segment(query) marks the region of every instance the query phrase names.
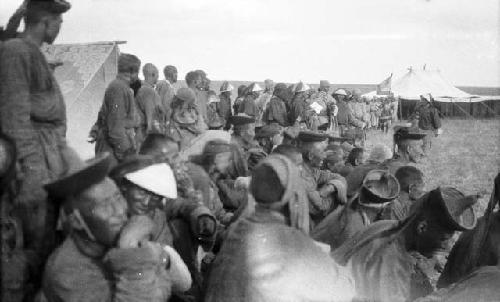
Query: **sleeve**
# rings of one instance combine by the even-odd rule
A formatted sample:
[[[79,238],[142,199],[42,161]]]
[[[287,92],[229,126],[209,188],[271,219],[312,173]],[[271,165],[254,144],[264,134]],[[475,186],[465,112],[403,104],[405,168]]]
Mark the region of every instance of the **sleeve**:
[[[170,264],[170,260],[168,254],[163,250],[159,244],[139,248],[117,249],[112,249],[106,256],[105,261],[109,266],[116,282],[112,301],[117,302],[161,301],[168,301],[171,291],[171,280],[167,270]]]
[[[211,217],[214,221],[216,220],[214,216],[208,208],[204,205],[191,198],[177,198],[169,203],[165,210],[169,215],[168,219],[180,218],[189,223],[191,230],[192,234],[197,238],[199,237],[198,230],[197,231],[198,220],[200,217],[205,216]]]
[[[431,112],[432,124],[434,129],[440,129],[441,127],[441,120],[439,116],[438,110],[433,108]]]
[[[126,104],[127,100],[127,92],[117,87],[110,87],[106,94],[106,98],[108,102],[109,112],[106,123],[107,123],[109,142],[112,147],[117,158],[120,159],[125,155],[126,151],[132,148],[132,145],[126,133],[126,121],[131,118],[127,114]]]
[[[357,119],[352,112],[353,111],[349,111],[347,114],[348,120],[350,125],[352,125],[356,127],[361,127],[363,126],[363,122]]]
[[[14,141],[17,152],[17,160],[20,164],[21,172],[21,187],[25,188],[27,193],[35,194],[34,189],[40,188],[40,184],[49,178],[45,167],[46,165],[42,149],[39,143],[38,135],[31,122],[31,114],[30,85],[31,81],[30,60],[28,53],[14,49],[14,47],[4,47],[0,53],[0,130]],[[24,199],[34,198],[29,194],[22,194],[18,196],[20,202],[25,202]]]

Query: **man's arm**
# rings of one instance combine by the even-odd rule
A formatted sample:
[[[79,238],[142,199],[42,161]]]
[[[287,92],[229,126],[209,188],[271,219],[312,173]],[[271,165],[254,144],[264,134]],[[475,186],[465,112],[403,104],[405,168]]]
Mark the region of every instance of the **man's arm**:
[[[142,87],[139,91],[136,97],[137,103],[141,105],[146,120],[146,124],[147,132],[150,132],[153,128],[155,116],[155,111],[156,105],[154,100],[155,96],[155,91],[146,87]]]

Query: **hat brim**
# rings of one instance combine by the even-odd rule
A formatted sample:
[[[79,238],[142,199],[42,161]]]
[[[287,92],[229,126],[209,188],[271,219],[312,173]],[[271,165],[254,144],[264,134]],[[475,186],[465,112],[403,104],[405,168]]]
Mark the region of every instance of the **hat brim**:
[[[428,199],[436,200],[439,204],[443,210],[444,214],[443,216],[445,224],[452,229],[458,231],[464,231],[471,230],[476,226],[477,218],[473,209],[471,206],[467,207],[460,216],[454,218],[450,211],[449,206],[442,196],[441,188],[437,188],[429,193]],[[455,203],[467,203],[472,205],[477,201],[477,197],[473,196],[464,196],[458,199],[452,201]]]
[[[392,201],[397,198],[400,192],[400,188],[399,183],[395,177],[386,171],[382,170],[371,170],[364,176],[361,192],[360,204],[379,204],[386,203]],[[388,187],[384,195],[380,192],[377,193],[377,190],[371,188],[369,183],[375,181],[379,180],[372,178],[375,173],[388,178]]]
[[[78,194],[82,192],[93,185],[98,183],[105,178],[109,171],[113,160],[109,153],[105,153],[97,157],[88,161],[79,169],[60,179],[46,185],[44,187],[50,196],[57,198],[64,198]]]
[[[165,163],[159,163],[145,167],[142,169],[124,175],[124,178],[136,185],[157,195],[167,198],[173,199],[177,198],[177,186],[174,174],[170,166]]]

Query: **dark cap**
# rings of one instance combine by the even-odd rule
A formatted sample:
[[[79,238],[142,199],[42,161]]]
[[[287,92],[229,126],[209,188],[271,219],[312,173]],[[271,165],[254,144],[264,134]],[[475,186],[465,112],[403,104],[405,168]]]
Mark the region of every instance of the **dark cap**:
[[[109,153],[105,153],[85,162],[79,167],[72,171],[70,171],[63,177],[55,181],[44,186],[50,196],[58,198],[64,198],[76,195],[95,184],[101,182],[107,175],[111,166],[112,158]]]
[[[137,56],[136,56],[132,54],[122,53],[119,55],[118,62],[118,72],[124,72],[139,71],[141,63]]]
[[[61,14],[66,12],[71,8],[71,4],[69,2],[62,0],[30,0],[27,5],[27,10],[41,10],[56,14]]]
[[[400,188],[398,180],[391,174],[385,170],[370,170],[364,178],[361,191],[360,204],[368,205],[371,204],[379,204],[388,202],[393,200],[398,196],[400,192]]]
[[[454,230],[459,231],[471,230],[475,227],[476,221],[476,217],[472,206],[477,202],[478,197],[474,195],[465,196],[462,192],[454,188],[448,187],[441,188],[438,188],[428,193],[424,205],[431,206],[434,210],[436,205],[437,211],[442,211],[442,215],[437,216],[442,219],[443,224]]]
[[[413,131],[412,128],[408,127],[401,126],[398,126],[394,127],[394,133],[393,138],[395,142],[401,141],[404,140],[419,140],[423,139],[426,135],[425,133],[421,133]]]
[[[320,142],[324,141],[328,139],[328,135],[323,133],[320,133],[312,131],[306,130],[308,131],[300,131],[298,135],[298,139],[299,141],[308,143],[311,142]]]
[[[255,137],[256,139],[263,138],[271,138],[276,135],[281,133],[282,131],[281,127],[276,124],[270,124],[264,126],[256,133]]]
[[[231,124],[235,126],[244,125],[248,124],[255,123],[255,118],[252,117],[247,115],[242,114],[238,114],[238,115],[231,116],[229,120]]]

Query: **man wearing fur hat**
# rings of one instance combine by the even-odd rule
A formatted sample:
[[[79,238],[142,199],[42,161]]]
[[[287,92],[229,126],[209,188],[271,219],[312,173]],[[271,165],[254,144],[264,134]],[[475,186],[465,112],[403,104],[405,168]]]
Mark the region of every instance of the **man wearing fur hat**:
[[[82,165],[78,169],[72,170],[62,178],[46,186],[49,194],[63,203],[63,212],[69,231],[69,235],[58,249],[52,254],[47,263],[44,276],[43,294],[48,301],[167,301],[172,291],[185,291],[191,286],[189,272],[177,253],[173,249],[151,241],[155,226],[154,222],[146,214],[127,217],[128,205],[113,181],[106,176],[113,161],[109,154],[105,154]]]
[[[299,144],[303,159],[303,164],[301,174],[309,202],[309,210],[311,218],[311,227],[317,224],[322,220],[340,204],[346,203],[346,183],[344,177],[326,170],[321,170],[326,154],[325,150],[327,146],[327,135],[310,131],[301,131],[298,136]]]
[[[263,118],[264,123],[269,124],[276,123],[283,127],[288,127],[287,109],[285,101],[288,99],[288,89],[284,83],[278,83],[274,88],[273,95],[265,109],[264,113]]]
[[[380,170],[372,170],[366,175],[362,186],[357,195],[350,199],[348,203],[338,208],[324,219],[320,224],[316,226],[311,235],[313,239],[329,244],[334,251],[347,240],[352,237],[358,232],[364,229],[369,225],[376,221],[384,219],[383,215],[385,210],[398,195],[400,190],[398,182],[396,178],[386,171]]]
[[[11,139],[17,151],[16,161],[19,168],[13,180],[17,192],[13,198],[23,222],[24,239],[28,248],[35,250],[41,264],[51,251],[55,242],[54,233],[55,218],[53,204],[48,202],[46,193],[43,188],[43,184],[57,179],[71,166],[73,158],[78,158],[66,142],[66,109],[63,96],[46,59],[40,48],[43,43],[52,44],[58,35],[62,22],[62,14],[68,11],[72,5],[62,0],[32,0],[27,3],[24,13],[25,29],[19,38],[10,39],[2,44],[0,56],[0,128],[3,134]]]
[[[139,121],[138,117],[137,108],[132,89],[129,87],[131,82],[138,79],[138,74],[140,67],[140,60],[134,55],[122,53],[119,57],[118,62],[118,73],[116,79],[111,82],[106,89],[102,105],[98,114],[98,118],[96,123],[99,130],[96,142],[95,150],[96,154],[101,154],[108,151],[113,157],[115,163],[122,161],[128,154],[134,154],[137,150],[136,137],[136,130]]]
[[[432,291],[432,286],[428,278],[417,265],[412,253],[417,252],[430,259],[437,252],[443,249],[448,245],[448,241],[456,231],[470,230],[474,227],[476,219],[472,207],[477,200],[475,196],[466,196],[454,188],[438,188],[425,194],[414,206],[410,216],[401,222],[390,221],[386,220],[373,223],[363,231],[357,234],[332,253],[333,258],[342,265],[348,265],[355,279],[357,301],[411,301],[428,294]]]
[[[307,200],[301,184],[298,167],[283,155],[270,155],[253,172],[250,190],[256,202],[254,213],[248,217],[244,217],[230,230],[218,255],[213,264],[208,280],[205,301],[209,302],[244,301],[350,301],[353,295],[353,284],[347,273],[322,251],[307,234],[309,229],[308,222]]]
[[[177,140],[180,144],[180,148],[182,149],[189,145],[194,138],[207,130],[207,126],[196,105],[196,95],[191,88],[180,88],[177,92],[172,103],[172,114],[169,125],[167,129],[167,134]],[[206,105],[205,107],[205,113],[206,111]]]

